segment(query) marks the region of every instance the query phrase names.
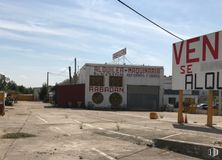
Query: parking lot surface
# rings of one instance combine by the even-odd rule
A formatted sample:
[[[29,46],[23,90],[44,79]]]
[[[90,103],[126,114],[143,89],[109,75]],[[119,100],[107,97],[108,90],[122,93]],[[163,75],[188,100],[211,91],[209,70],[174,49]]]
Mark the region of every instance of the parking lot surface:
[[[214,117],[214,121],[216,130],[205,127],[206,115],[188,115],[188,121],[191,126],[185,126],[177,125],[176,121],[177,115],[176,113],[163,112],[159,113],[161,118],[157,120],[150,120],[148,112],[113,111],[84,110],[82,109],[58,108],[51,107],[49,104],[38,102],[19,102],[12,107],[7,107],[5,116],[0,118],[0,136],[9,133],[23,132],[35,135],[36,137],[12,139],[0,139],[0,160],[13,160],[17,159],[30,160],[30,159],[37,160],[60,160],[64,159],[69,160],[77,159],[100,160],[113,160],[117,159],[126,160],[135,160],[160,159],[170,160],[175,159],[179,160],[186,159],[199,159],[174,152],[169,150],[152,147],[147,146],[155,139],[169,139],[199,143],[219,146],[222,139],[220,132],[220,125],[222,124],[221,117]]]

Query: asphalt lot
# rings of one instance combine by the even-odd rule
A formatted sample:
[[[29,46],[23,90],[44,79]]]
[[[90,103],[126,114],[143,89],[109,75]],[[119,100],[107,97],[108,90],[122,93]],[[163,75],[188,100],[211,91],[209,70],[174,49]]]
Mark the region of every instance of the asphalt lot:
[[[168,112],[158,113],[164,118],[156,120],[150,120],[148,112],[111,111],[102,111],[62,108],[54,108],[46,104],[39,102],[19,102],[12,107],[7,107],[5,116],[0,118],[0,136],[13,132],[23,132],[36,135],[36,137],[13,139],[0,139],[0,160],[13,160],[17,159],[30,160],[60,160],[64,159],[69,160],[77,159],[100,160],[113,160],[117,159],[126,160],[135,160],[160,159],[170,160],[175,159],[179,160],[184,159],[198,159],[167,150],[147,146],[151,140],[158,138],[165,139],[172,139],[214,145],[222,139],[222,135],[217,132],[212,132],[202,126],[206,120],[206,115],[188,115],[188,123],[196,126],[191,129],[185,128],[181,128],[175,124],[177,113],[166,113]],[[222,121],[222,117],[214,117],[214,122],[217,123],[216,127],[220,127]],[[198,126],[202,128],[204,130],[198,130]]]

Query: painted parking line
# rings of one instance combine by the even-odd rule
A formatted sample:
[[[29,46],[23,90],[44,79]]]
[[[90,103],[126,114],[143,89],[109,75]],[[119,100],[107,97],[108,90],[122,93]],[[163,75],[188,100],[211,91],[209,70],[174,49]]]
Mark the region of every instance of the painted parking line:
[[[128,116],[138,118],[149,119],[148,115],[147,117],[145,116],[141,116],[129,114],[116,113],[110,112],[110,113],[124,116]]]
[[[73,120],[77,123],[80,124],[81,124],[83,123],[77,120]]]
[[[103,152],[102,151],[95,148],[92,148],[92,150],[96,152],[110,160],[116,160],[116,159]]]
[[[38,118],[45,123],[48,123],[48,121],[37,115],[36,117]]]
[[[72,135],[68,133],[61,129],[62,128],[56,127],[51,127],[54,129],[58,131],[63,134],[65,134],[69,136],[70,136]]]
[[[108,133],[115,134],[128,137],[140,140],[145,142],[149,144],[153,144],[153,141],[149,139],[147,139],[143,137],[129,134],[125,133],[119,132],[114,131],[105,129],[100,127],[97,127],[87,123],[81,123],[80,121],[76,120],[73,120],[79,124],[80,124],[80,123],[84,125],[85,126],[96,129],[108,132]]]
[[[166,139],[179,135],[184,134],[182,133],[178,133],[174,134],[160,138],[162,139]]]

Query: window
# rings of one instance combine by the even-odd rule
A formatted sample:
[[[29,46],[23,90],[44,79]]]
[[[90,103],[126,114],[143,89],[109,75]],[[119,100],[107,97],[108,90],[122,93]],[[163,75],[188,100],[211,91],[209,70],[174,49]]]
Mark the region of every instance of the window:
[[[102,76],[90,76],[90,83],[89,81],[90,86],[104,86],[104,77]]]
[[[123,77],[117,76],[110,76],[109,79],[109,86],[116,87],[122,87],[123,85]]]
[[[171,97],[168,99],[168,103],[171,104],[175,104],[176,102],[176,98]]]

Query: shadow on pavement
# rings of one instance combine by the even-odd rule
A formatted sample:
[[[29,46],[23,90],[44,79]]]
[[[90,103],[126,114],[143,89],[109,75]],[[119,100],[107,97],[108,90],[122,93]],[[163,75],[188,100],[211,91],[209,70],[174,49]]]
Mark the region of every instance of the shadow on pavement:
[[[188,124],[173,124],[173,127],[178,129],[182,129],[196,131],[205,132],[218,134],[222,134],[222,129],[212,127],[202,126],[196,126]]]

